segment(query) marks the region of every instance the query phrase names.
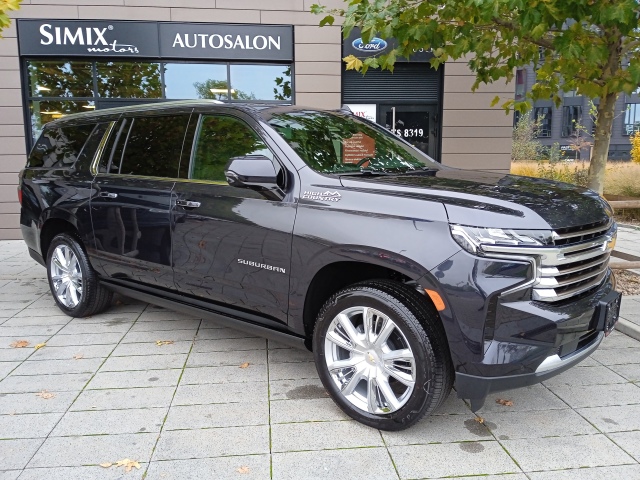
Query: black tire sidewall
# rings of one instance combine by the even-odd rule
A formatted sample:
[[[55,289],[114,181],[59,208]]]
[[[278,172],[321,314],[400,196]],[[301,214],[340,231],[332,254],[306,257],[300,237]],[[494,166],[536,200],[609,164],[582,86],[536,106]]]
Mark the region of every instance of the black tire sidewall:
[[[67,234],[59,234],[51,241],[47,255],[47,275],[50,289],[53,297],[58,307],[66,314],[73,317],[82,317],[84,312],[88,309],[90,291],[87,287],[91,277],[90,267],[87,256],[82,248],[75,238]],[[79,302],[75,307],[70,309],[58,300],[52,280],[51,275],[51,259],[56,247],[61,245],[65,245],[70,248],[76,256],[82,273],[83,290],[81,298]]]
[[[425,411],[434,400],[430,387],[434,382],[435,372],[431,345],[423,339],[427,337],[420,324],[407,307],[397,302],[390,302],[388,294],[373,288],[362,287],[349,289],[339,293],[330,300],[320,312],[313,338],[313,350],[317,371],[324,386],[341,409],[355,420],[372,427],[384,430],[401,430],[407,428],[420,419]],[[326,366],[325,339],[327,331],[332,321],[338,313],[352,306],[365,306],[375,308],[393,320],[402,332],[409,343],[414,355],[416,366],[416,382],[409,401],[397,411],[386,415],[374,415],[359,409],[351,404],[342,394],[330,375]],[[415,331],[416,327],[422,330],[422,337]],[[413,321],[406,318],[409,314],[413,317]]]

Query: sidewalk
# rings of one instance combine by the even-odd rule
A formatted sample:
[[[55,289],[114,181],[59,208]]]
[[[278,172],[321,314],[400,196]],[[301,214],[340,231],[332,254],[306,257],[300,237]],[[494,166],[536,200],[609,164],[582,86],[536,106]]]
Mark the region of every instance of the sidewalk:
[[[106,313],[85,319],[70,319],[57,310],[47,288],[45,269],[31,260],[22,241],[0,241],[0,480],[142,479],[152,480],[185,479],[406,479],[456,477],[487,480],[640,479],[640,342],[615,331],[590,359],[541,385],[492,395],[480,412],[485,424],[478,423],[466,403],[451,395],[442,408],[410,430],[397,433],[379,432],[348,419],[327,397],[319,381],[310,354],[198,319],[120,297]],[[622,307],[622,317],[637,325],[640,321],[640,299],[626,297]],[[139,463],[140,468],[103,467],[125,458]],[[621,235],[620,246],[631,251],[634,247],[633,233]],[[23,340],[30,342],[25,348],[13,348],[10,344]],[[511,400],[512,406],[499,405],[495,399]]]

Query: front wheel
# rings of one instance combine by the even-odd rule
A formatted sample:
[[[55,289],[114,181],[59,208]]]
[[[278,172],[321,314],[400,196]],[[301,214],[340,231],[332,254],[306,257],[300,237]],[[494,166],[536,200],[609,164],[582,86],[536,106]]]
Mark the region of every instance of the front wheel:
[[[445,335],[434,308],[415,290],[397,282],[381,280],[361,283],[343,289],[329,299],[319,314],[313,338],[313,349],[317,369],[324,386],[341,409],[355,420],[375,428],[386,430],[400,430],[410,427],[441,404],[450,392],[452,384],[452,373]]]
[[[112,298],[112,292],[100,285],[96,274],[90,264],[87,256],[83,248],[72,234],[63,233],[54,237],[50,244],[47,256],[47,272],[51,292],[58,306],[65,314],[75,317],[85,317],[98,313],[103,310],[109,305]]]

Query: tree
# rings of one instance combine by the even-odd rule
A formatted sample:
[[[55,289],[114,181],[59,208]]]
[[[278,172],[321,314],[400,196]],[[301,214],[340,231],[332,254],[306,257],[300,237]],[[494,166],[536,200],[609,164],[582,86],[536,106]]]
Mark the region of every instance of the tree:
[[[227,100],[228,85],[226,80],[219,80],[209,79],[203,82],[194,82],[194,86],[199,98],[219,100]],[[247,93],[243,91],[235,89],[231,89],[231,99],[250,100],[254,100],[256,96],[252,93]]]
[[[468,65],[476,77],[473,90],[483,83],[491,83],[500,79],[512,80],[515,68],[533,65],[536,69],[537,81],[528,97],[522,101],[506,100],[502,106],[508,111],[513,108],[523,113],[530,108],[532,100],[552,98],[559,107],[562,101],[562,92],[575,90],[577,94],[599,99],[592,159],[589,168],[589,187],[602,194],[616,100],[621,92],[632,93],[640,84],[640,4],[635,0],[442,0],[434,2],[426,0],[349,0],[345,9],[329,10],[318,5],[312,5],[312,13],[330,13],[321,20],[320,25],[333,24],[336,16],[344,17],[343,32],[346,37],[355,26],[361,29],[363,41],[367,42],[375,35],[385,38],[396,38],[398,46],[386,54],[361,60],[354,57],[345,59],[347,67],[365,72],[369,68],[392,69],[397,57],[409,57],[416,48],[432,49],[434,56],[430,61],[435,68],[450,59],[469,58]],[[497,96],[492,105],[499,103]]]
[[[513,130],[512,153],[511,157],[513,161],[519,161],[536,160],[541,156],[542,145],[537,139],[536,133],[541,126],[541,119],[535,120],[528,114],[526,113],[521,115]]]
[[[10,26],[11,20],[7,13],[10,11],[14,11],[18,10],[21,0],[0,0],[0,38],[2,38],[1,32]]]

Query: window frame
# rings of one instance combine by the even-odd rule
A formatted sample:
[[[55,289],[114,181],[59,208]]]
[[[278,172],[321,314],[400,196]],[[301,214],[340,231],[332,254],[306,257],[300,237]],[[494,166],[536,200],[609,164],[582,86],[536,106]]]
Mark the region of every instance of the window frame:
[[[582,106],[578,105],[563,105],[562,111],[561,137],[566,138],[570,137],[577,132],[576,128],[576,124],[580,123],[582,119]]]
[[[537,122],[542,112],[546,112],[542,121],[542,126],[537,130],[536,134],[536,138],[552,138],[552,129],[553,125],[552,120],[553,112],[552,107],[545,106],[547,107],[535,107],[534,112],[534,121]],[[544,125],[548,119],[548,129],[543,129]]]
[[[640,131],[640,121],[632,123],[627,123],[627,115],[629,115],[629,119],[631,119],[631,112],[633,111],[633,119],[640,119],[640,104],[636,103],[626,102],[624,112],[625,114],[622,120],[622,135],[627,137],[632,134]]]

